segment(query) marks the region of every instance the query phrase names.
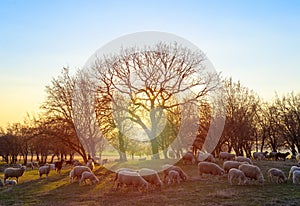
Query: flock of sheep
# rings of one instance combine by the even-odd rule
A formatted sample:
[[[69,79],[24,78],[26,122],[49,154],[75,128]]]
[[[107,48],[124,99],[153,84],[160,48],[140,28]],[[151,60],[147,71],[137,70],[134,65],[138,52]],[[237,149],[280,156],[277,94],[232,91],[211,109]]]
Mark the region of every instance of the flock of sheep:
[[[239,156],[226,152],[220,152],[219,159],[223,160],[223,164],[222,167],[215,162],[217,162],[213,155],[206,153],[199,153],[197,158],[191,152],[187,152],[182,158],[184,164],[189,163],[194,164],[198,161],[198,173],[201,178],[203,174],[217,175],[222,176],[227,174],[229,184],[232,185],[235,179],[238,181],[237,185],[245,185],[250,180],[256,180],[259,184],[263,184],[265,180],[262,172],[260,168],[254,164],[250,158]],[[138,170],[134,170],[129,168],[121,168],[116,171],[113,187],[117,190],[124,186],[134,188],[140,191],[148,191],[151,187],[160,189],[161,191],[163,183],[168,185],[179,183],[188,179],[187,174],[178,166],[166,164],[161,167],[163,174],[162,181],[157,171],[147,168],[143,168]],[[52,164],[47,164],[39,167],[34,163],[30,162],[25,166],[19,165],[19,168],[9,167],[4,170],[4,181],[0,180],[0,187],[7,185],[14,185],[18,183],[18,179],[23,175],[26,169],[26,166],[31,168],[38,167],[39,178],[45,175],[47,179],[51,169],[60,173],[64,161],[58,161]],[[73,167],[69,174],[70,182],[74,182],[75,178],[78,180],[80,185],[88,180],[91,185],[94,184],[99,183],[99,178],[92,172],[95,167],[93,159],[90,159],[85,166],[77,162],[72,162]],[[277,168],[270,168],[268,171],[269,182],[274,182],[275,177],[277,183],[285,183],[292,177],[294,184],[299,184],[297,180],[300,176],[300,167],[296,166],[292,166],[290,169],[288,179],[285,175],[283,171]],[[259,160],[264,159],[268,153],[255,152],[252,158]],[[16,178],[16,180],[10,180],[7,178]]]

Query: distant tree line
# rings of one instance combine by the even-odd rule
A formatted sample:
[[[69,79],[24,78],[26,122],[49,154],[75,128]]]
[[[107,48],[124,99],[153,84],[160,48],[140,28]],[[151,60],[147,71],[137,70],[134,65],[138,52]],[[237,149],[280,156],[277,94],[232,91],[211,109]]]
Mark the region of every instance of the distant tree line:
[[[207,95],[219,87],[220,76],[216,74],[207,74],[202,70],[205,57],[202,53],[193,53],[187,49],[177,45],[167,45],[161,43],[150,49],[145,51],[134,48],[130,50],[123,50],[119,56],[114,56],[95,62],[93,73],[97,80],[89,81],[88,74],[80,71],[72,77],[68,68],[64,68],[59,76],[52,79],[50,85],[46,87],[46,98],[41,107],[41,111],[38,116],[28,116],[24,122],[9,125],[0,131],[0,154],[7,163],[16,163],[20,156],[25,163],[34,158],[41,162],[52,161],[55,156],[62,158],[73,158],[74,154],[78,154],[87,162],[88,155],[100,157],[105,147],[105,139],[118,150],[121,161],[127,161],[127,155],[151,155],[155,158],[161,158],[158,153],[161,152],[164,158],[171,158],[167,151],[171,151],[179,158],[191,145],[194,151],[201,150],[213,119],[218,117],[218,110],[212,108],[219,105],[212,105]],[[276,95],[273,101],[265,102],[256,94],[239,82],[234,82],[230,77],[222,80],[226,120],[223,132],[216,146],[212,152],[216,155],[221,151],[234,152],[238,155],[251,156],[251,152],[269,150],[273,151],[288,150],[294,155],[300,151],[300,94],[290,93],[280,97]],[[142,143],[129,137],[134,135],[134,128],[138,125],[145,132],[147,139]],[[178,101],[177,96],[182,92],[195,88],[199,88]],[[142,90],[130,82],[133,77],[142,80]],[[192,134],[192,125],[196,125],[196,139]],[[200,72],[195,81],[190,79]],[[77,102],[73,102],[75,94]],[[85,105],[92,105],[91,109]],[[184,116],[180,115],[185,112]]]

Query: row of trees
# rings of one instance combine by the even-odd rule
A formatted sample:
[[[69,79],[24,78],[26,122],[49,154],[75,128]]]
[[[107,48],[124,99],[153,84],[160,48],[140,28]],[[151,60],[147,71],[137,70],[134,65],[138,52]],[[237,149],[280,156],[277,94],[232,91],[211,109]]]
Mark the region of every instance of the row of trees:
[[[205,55],[198,51],[193,51],[176,44],[160,43],[150,48],[132,48],[121,50],[119,55],[96,58],[89,69],[84,71],[78,71],[76,75],[70,75],[68,68],[64,68],[59,76],[53,79],[50,85],[46,87],[47,96],[41,107],[41,113],[36,117],[28,117],[24,123],[10,125],[0,132],[0,154],[6,162],[16,163],[18,156],[22,156],[26,164],[28,156],[32,159],[35,154],[39,161],[46,162],[48,155],[65,157],[69,154],[71,160],[75,153],[81,155],[86,162],[88,155],[101,157],[103,151],[109,143],[119,153],[120,161],[127,161],[127,154],[151,155],[156,159],[163,157],[168,159],[168,151],[173,150],[178,158],[191,146],[196,150],[204,150],[217,154],[221,151],[233,151],[237,154],[250,156],[253,150],[261,151],[266,150],[289,150],[294,154],[300,150],[300,94],[291,93],[281,97],[276,96],[273,102],[264,102],[252,91],[231,79],[221,79],[219,75],[208,70]],[[224,122],[224,131],[218,133],[223,127],[222,119]]]

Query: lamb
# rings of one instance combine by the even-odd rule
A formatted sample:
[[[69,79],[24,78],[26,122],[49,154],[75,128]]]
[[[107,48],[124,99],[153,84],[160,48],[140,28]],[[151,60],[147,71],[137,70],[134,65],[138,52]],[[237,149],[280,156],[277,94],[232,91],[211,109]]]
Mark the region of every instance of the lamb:
[[[228,173],[228,180],[231,186],[233,184],[232,181],[234,178],[238,178],[239,182],[238,181],[238,185],[242,185],[240,184],[245,185],[247,183],[247,179],[244,173],[245,172],[243,172],[240,170],[235,168],[231,168]]]
[[[158,173],[154,170],[146,168],[143,168],[138,171],[139,175],[143,177],[148,183],[153,185],[159,188],[160,191],[162,188],[162,182],[159,176],[158,177]]]
[[[208,162],[201,162],[198,164],[198,168],[199,176],[202,176],[202,174],[208,174],[217,175],[221,175],[221,176],[225,174],[225,171],[218,165],[214,163]]]
[[[293,173],[293,184],[298,184],[298,181],[297,180],[300,176],[300,170],[295,170]]]
[[[184,164],[186,164],[188,162],[192,163],[190,164],[195,164],[196,160],[195,161],[195,157],[191,152],[187,152],[182,158]]]
[[[46,176],[47,179],[48,177],[49,172],[50,174],[51,165],[43,165],[45,166],[41,166],[39,169],[39,173],[40,179],[44,173]]]
[[[263,184],[265,180],[264,179],[263,175],[259,167],[258,167],[254,165],[247,164],[244,164],[240,165],[238,169],[244,172],[245,176],[251,179],[259,180],[257,181],[261,184]]]
[[[141,187],[146,191],[148,191],[148,185],[147,181],[143,178],[136,172],[125,171],[121,171],[118,173],[117,186],[117,190],[121,185],[125,184],[127,186],[132,185],[130,186],[136,187],[140,192],[140,187]]]
[[[236,160],[239,162],[247,162],[252,165],[253,164],[250,158],[248,158],[243,156],[240,156],[236,157]]]
[[[91,172],[86,171],[82,173],[81,178],[79,184],[80,185],[81,185],[83,180],[84,181],[86,185],[86,179],[89,179],[90,183],[91,186],[93,183],[99,183],[99,179]]]
[[[254,152],[253,154],[253,158],[257,160],[262,160],[267,156],[268,152],[266,151],[264,152]]]
[[[79,180],[81,177],[83,172],[88,171],[88,172],[92,172],[90,168],[86,166],[75,166],[70,172],[70,182],[74,182],[73,181],[76,177]]]
[[[282,182],[286,183],[287,181],[287,179],[283,171],[279,169],[276,168],[272,168],[268,170],[268,174],[270,182],[274,182],[273,177],[275,177],[276,175],[277,179],[277,183],[282,183]]]
[[[220,152],[219,154],[219,158],[223,160],[234,160],[235,159],[235,155],[227,152]]]
[[[216,160],[212,154],[208,153],[199,152],[197,160],[198,160],[198,162],[204,161],[216,163]]]
[[[6,180],[5,183],[7,185],[16,185],[17,183],[17,181],[15,180]]]
[[[170,170],[174,170],[178,172],[180,177],[183,181],[186,181],[188,177],[184,171],[178,166],[174,166],[169,164],[166,164],[162,166],[161,167],[164,172],[164,174],[163,181],[166,182],[166,177],[167,179]]]
[[[296,166],[292,166],[290,169],[288,179],[290,179],[292,175],[295,170],[300,170],[300,167]]]
[[[231,168],[235,168],[238,169],[238,167],[242,164],[249,164],[248,162],[244,162],[232,161],[224,161],[223,166],[224,171],[227,173]]]
[[[172,183],[180,183],[180,176],[178,172],[174,170],[170,170],[168,173],[168,185],[170,185]]]
[[[93,170],[95,166],[94,167],[94,163],[92,159],[89,159],[86,165],[88,167],[92,170],[91,171]]]
[[[10,167],[5,169],[4,172],[4,182],[6,182],[6,179],[10,177],[16,177],[18,183],[18,178],[21,177],[26,169],[25,165],[24,167],[23,165],[21,168],[12,168]]]

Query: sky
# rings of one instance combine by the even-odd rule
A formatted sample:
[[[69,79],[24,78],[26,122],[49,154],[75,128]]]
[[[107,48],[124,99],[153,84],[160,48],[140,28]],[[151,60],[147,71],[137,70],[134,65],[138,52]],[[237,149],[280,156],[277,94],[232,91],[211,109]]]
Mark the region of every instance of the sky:
[[[230,77],[256,92],[259,96],[268,101],[272,100],[276,91],[280,96],[292,91],[299,92],[300,63],[300,2],[288,0],[284,1],[274,0],[248,0],[240,1],[236,0],[184,1],[180,0],[126,1],[111,1],[47,0],[42,1],[2,0],[0,4],[0,105],[0,127],[5,127],[9,123],[22,122],[28,113],[33,114],[38,113],[39,107],[46,97],[45,86],[50,85],[51,79],[59,75],[63,67],[69,67],[72,73],[82,68],[90,56],[99,48],[105,44],[123,35],[143,31],[157,31],[173,33],[190,41],[199,47],[206,55],[223,77]]]

